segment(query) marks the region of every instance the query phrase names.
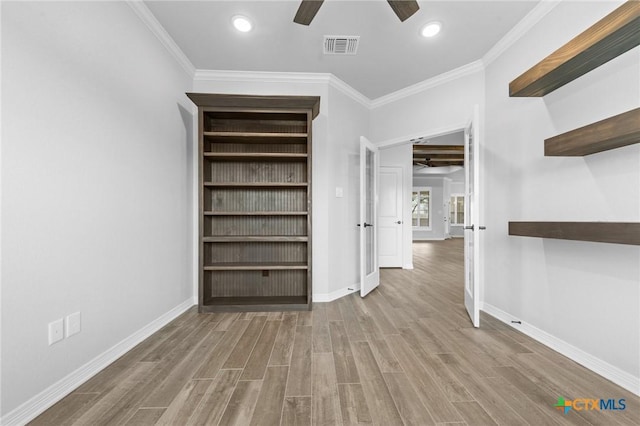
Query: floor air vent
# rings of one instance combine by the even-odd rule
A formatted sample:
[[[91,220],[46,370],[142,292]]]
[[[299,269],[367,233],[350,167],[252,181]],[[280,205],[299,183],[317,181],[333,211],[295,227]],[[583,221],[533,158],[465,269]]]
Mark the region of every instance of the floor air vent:
[[[332,54],[355,55],[357,52],[359,41],[359,36],[328,36],[324,35],[324,54]]]

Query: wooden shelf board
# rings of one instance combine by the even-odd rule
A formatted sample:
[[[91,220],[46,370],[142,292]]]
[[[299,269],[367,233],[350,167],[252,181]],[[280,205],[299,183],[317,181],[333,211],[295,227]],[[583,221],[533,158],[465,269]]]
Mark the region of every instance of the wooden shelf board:
[[[564,45],[514,80],[509,85],[509,93],[511,97],[541,97],[574,80],[640,44],[640,1],[630,0]]]
[[[244,271],[251,270],[251,271],[274,270],[304,270],[308,269],[308,265],[303,262],[286,262],[272,263],[274,262],[266,263],[249,263],[246,262],[242,263],[222,263],[203,267],[205,271],[231,271],[235,270]]]
[[[263,140],[266,139],[272,141],[279,139],[298,139],[298,143],[306,143],[307,133],[279,132],[245,132],[223,131],[205,131],[202,135],[206,138],[236,139],[259,139]],[[256,144],[260,142],[252,142]]]
[[[199,307],[199,312],[227,312],[250,311],[279,311],[302,310],[310,310],[310,305],[307,301],[307,296],[258,296],[254,297],[211,297],[203,301],[203,306]]]
[[[309,213],[306,211],[294,212],[296,211],[261,211],[257,212],[255,211],[251,212],[245,211],[205,211],[204,214],[206,216],[303,216]]]
[[[308,236],[207,236],[203,238],[203,242],[216,242],[220,243],[231,242],[308,242]]]
[[[609,243],[635,245],[640,245],[640,222],[509,222],[509,235],[518,236],[560,239]]]
[[[613,149],[640,142],[640,107],[632,110],[597,122],[562,134],[545,140],[545,156],[582,156]]]
[[[307,109],[311,111],[312,118],[315,118],[319,112],[320,96],[274,96],[215,94],[187,93],[186,95],[197,105],[202,108],[206,107],[217,108],[227,111],[252,111],[261,112],[263,109],[265,112],[274,111],[280,112],[291,111],[305,112]]]
[[[204,182],[204,187],[227,187],[250,188],[306,188],[309,184],[305,182]]]
[[[306,161],[309,156],[305,153],[230,153],[214,152],[216,153],[206,152],[203,157],[205,160],[216,161],[257,161],[255,162],[264,161]]]

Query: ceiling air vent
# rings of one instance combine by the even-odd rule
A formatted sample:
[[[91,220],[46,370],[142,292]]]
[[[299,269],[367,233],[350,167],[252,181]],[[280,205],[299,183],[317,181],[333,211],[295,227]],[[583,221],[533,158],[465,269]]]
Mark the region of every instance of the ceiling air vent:
[[[359,41],[360,36],[330,36],[324,35],[324,54],[332,54],[355,55],[357,52]]]

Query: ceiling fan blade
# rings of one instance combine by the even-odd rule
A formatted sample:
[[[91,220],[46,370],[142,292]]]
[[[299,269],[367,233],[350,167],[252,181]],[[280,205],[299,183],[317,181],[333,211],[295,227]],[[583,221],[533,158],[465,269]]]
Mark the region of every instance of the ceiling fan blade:
[[[294,18],[294,22],[303,25],[309,25],[317,13],[322,4],[324,0],[302,0],[300,5]]]
[[[402,22],[403,22],[410,17],[419,10],[419,6],[417,1],[413,0],[388,0],[388,2],[395,13]]]

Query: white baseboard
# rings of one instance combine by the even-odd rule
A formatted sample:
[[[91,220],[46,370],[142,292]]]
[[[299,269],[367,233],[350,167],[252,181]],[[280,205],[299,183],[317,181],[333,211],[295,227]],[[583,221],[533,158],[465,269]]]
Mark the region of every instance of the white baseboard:
[[[402,269],[411,270],[415,269],[414,268],[414,267],[413,263],[408,263],[404,265],[403,265]]]
[[[481,303],[481,309],[501,321],[567,357],[616,384],[633,393],[640,396],[640,377],[636,377],[562,340],[536,327],[526,323],[518,324],[512,324],[511,320],[520,320],[512,315],[492,305],[485,303]]]
[[[0,425],[11,426],[24,425],[33,419],[112,363],[134,347],[177,317],[188,309],[193,306],[193,300],[190,298],[185,301],[96,357],[5,415],[0,420]]]
[[[314,293],[312,297],[313,302],[321,303],[326,302],[330,302],[334,300],[338,299],[352,293],[360,290],[360,285],[359,283],[328,293],[319,293],[321,294]]]

